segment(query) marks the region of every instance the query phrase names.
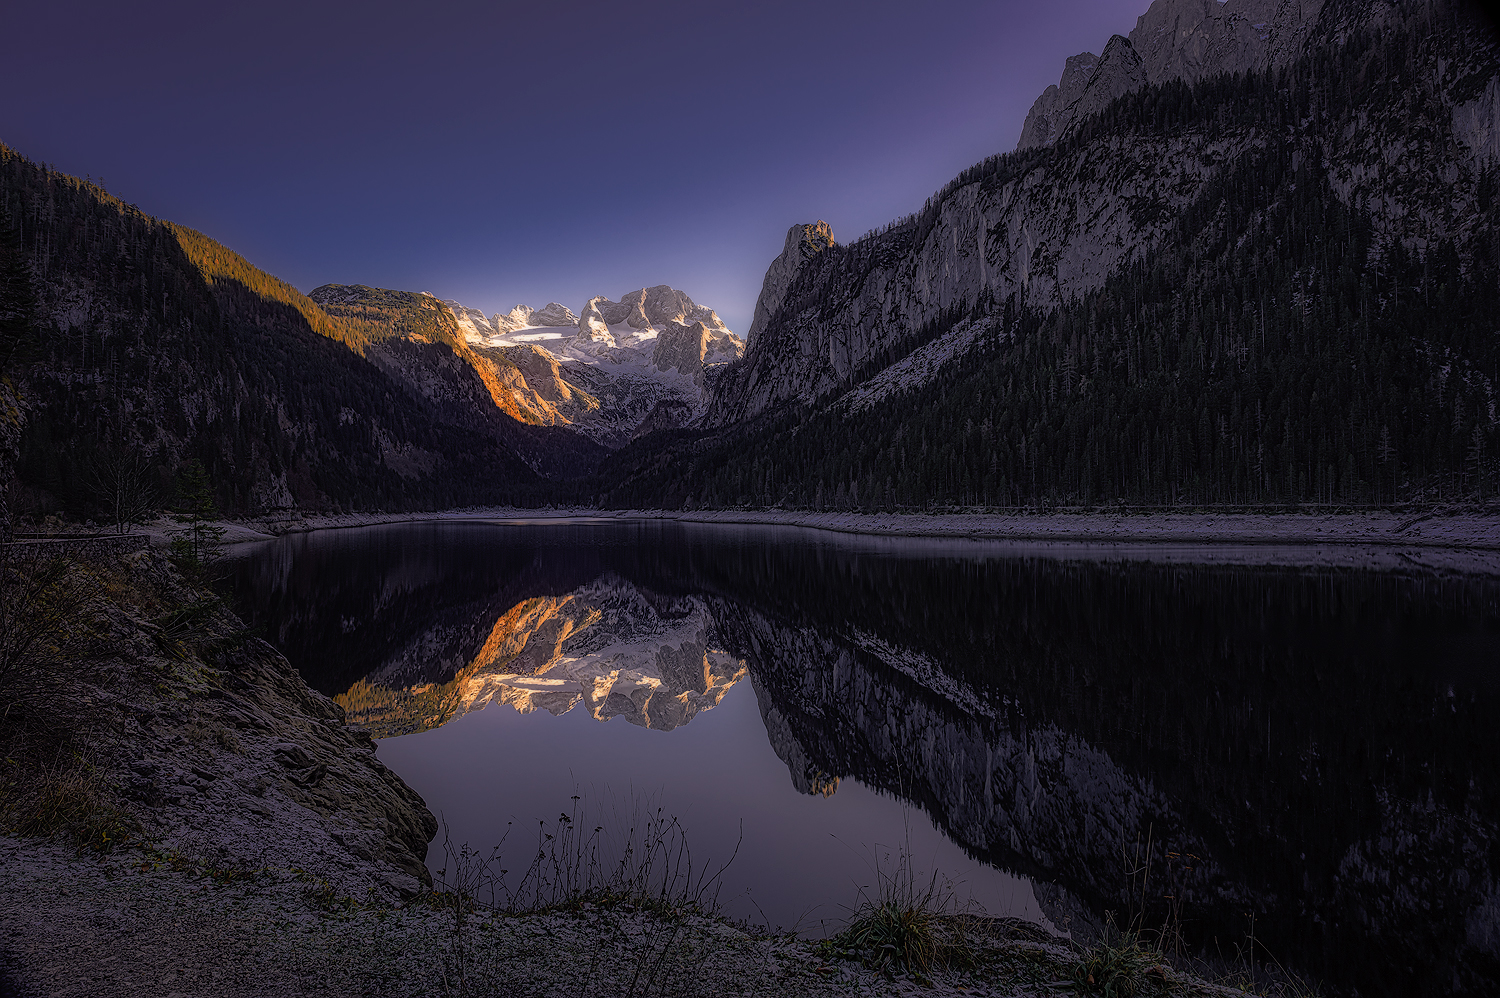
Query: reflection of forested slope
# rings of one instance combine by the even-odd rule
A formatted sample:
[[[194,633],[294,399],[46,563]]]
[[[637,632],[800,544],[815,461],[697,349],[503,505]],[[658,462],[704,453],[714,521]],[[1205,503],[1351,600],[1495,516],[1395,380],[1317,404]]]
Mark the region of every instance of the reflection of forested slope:
[[[746,655],[758,684],[795,733],[811,767],[836,777],[851,775],[920,803],[958,840],[989,859],[1062,883],[1095,903],[1118,908],[1128,878],[1121,850],[1150,832],[1162,848],[1203,857],[1189,874],[1161,863],[1155,874],[1188,904],[1189,928],[1199,938],[1243,938],[1245,911],[1259,910],[1258,936],[1312,970],[1346,982],[1359,965],[1389,968],[1391,950],[1420,972],[1409,979],[1361,982],[1368,993],[1398,993],[1410,986],[1475,990],[1500,979],[1495,837],[1500,737],[1492,725],[1500,683],[1500,618],[1494,586],[1361,576],[1006,562],[928,562],[820,550],[734,548],[653,556],[643,573],[695,578],[722,598],[712,603],[730,651]]]

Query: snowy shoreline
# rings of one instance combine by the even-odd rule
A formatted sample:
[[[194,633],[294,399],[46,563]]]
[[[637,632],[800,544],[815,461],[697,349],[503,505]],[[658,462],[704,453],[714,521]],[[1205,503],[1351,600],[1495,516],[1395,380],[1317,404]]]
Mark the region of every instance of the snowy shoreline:
[[[675,521],[683,523],[787,528],[847,535],[838,542],[883,548],[916,541],[939,542],[946,553],[957,545],[963,552],[1078,560],[1434,571],[1500,576],[1500,511],[1456,508],[1358,513],[1250,512],[862,513],[773,510],[605,510],[583,507],[539,510],[495,507],[416,513],[315,514],[224,522],[226,543],[235,545],[317,530],[414,522],[504,522],[533,524],[614,521]],[[173,526],[164,520],[149,530],[162,543]]]

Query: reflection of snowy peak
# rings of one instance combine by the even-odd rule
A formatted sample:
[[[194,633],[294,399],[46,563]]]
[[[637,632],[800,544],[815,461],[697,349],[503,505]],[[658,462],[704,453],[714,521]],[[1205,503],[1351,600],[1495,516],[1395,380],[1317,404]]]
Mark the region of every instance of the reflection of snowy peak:
[[[698,597],[666,597],[640,589],[613,576],[605,576],[564,596],[523,599],[472,635],[470,642],[489,632],[472,658],[465,656],[447,681],[411,683],[410,653],[382,666],[338,699],[350,719],[380,738],[435,728],[460,715],[499,701],[525,713],[540,708],[558,715],[581,705],[599,721],[622,715],[632,724],[669,731],[718,704],[727,690],[746,674],[743,661],[722,651],[704,600]],[[432,654],[456,633],[452,621],[412,644],[408,652]]]
[[[580,704],[601,721],[622,715],[633,724],[668,731],[718,703],[728,688],[745,675],[743,663],[719,649],[704,601],[695,597],[669,598],[648,594],[617,578],[605,577],[562,598],[530,601],[503,640],[486,643],[496,656],[471,674],[460,690],[461,711],[476,710],[497,699],[525,713],[541,708],[558,715]]]
[[[587,301],[578,315],[556,302],[539,311],[520,304],[508,314],[485,321],[479,311],[449,302],[473,345],[502,351],[514,363],[517,348],[544,354],[559,370],[554,379],[598,403],[569,409],[558,405],[559,421],[607,446],[619,447],[645,432],[684,425],[703,412],[706,383],[718,367],[744,355],[744,341],[725,326],[713,309],[695,304],[689,296],[666,285],[632,291],[616,302],[599,295]]]

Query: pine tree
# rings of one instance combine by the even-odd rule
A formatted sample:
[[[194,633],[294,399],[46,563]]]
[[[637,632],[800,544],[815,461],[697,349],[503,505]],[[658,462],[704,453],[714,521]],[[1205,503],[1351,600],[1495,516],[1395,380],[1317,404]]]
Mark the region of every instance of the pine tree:
[[[218,555],[225,529],[214,522],[219,519],[220,513],[206,468],[199,459],[194,458],[186,463],[178,477],[178,503],[177,520],[185,528],[172,540],[171,549],[174,557],[184,569],[198,573]]]

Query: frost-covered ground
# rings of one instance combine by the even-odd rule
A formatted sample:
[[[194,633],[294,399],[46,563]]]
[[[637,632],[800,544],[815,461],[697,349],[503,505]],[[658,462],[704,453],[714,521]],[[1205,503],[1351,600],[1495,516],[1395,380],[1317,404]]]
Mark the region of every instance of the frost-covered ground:
[[[729,510],[713,511],[604,511],[584,508],[543,510],[488,508],[412,514],[340,514],[258,519],[231,524],[227,541],[249,541],[290,532],[405,521],[468,520],[540,523],[587,520],[676,520],[684,522],[793,527],[851,535],[846,542],[890,547],[901,539],[924,538],[954,542],[954,553],[978,554],[984,551],[1061,559],[1241,565],[1275,565],[1396,570],[1424,570],[1500,575],[1500,511],[1437,508],[1411,512],[1249,513],[1238,512],[882,513]]]
[[[679,912],[654,912],[627,905],[585,905],[538,914],[510,916],[479,909],[460,921],[441,895],[394,907],[341,896],[291,870],[230,871],[137,851],[84,857],[52,844],[0,836],[0,993],[18,998],[107,995],[122,998],[353,995],[577,996],[581,995],[748,996],[1022,996],[1059,994],[1077,956],[1069,944],[1007,919],[973,923],[981,935],[970,936],[980,960],[973,970],[936,972],[926,983],[904,975],[886,976],[800,939],[769,935],[709,917]],[[1242,995],[1169,971],[1175,994]]]

